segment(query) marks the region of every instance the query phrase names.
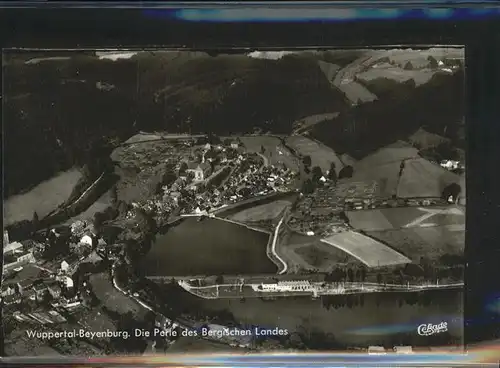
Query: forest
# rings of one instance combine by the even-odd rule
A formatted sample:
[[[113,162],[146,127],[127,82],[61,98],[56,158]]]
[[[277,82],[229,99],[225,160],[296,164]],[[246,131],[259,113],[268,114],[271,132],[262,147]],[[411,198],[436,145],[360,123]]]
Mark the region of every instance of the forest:
[[[256,59],[241,55],[220,55],[213,57],[201,52],[143,52],[131,58],[116,61],[104,60],[87,53],[79,53],[68,59],[47,60],[26,64],[27,54],[11,55],[4,60],[4,162],[5,166],[4,197],[23,192],[61,171],[94,163],[97,156],[109,154],[110,149],[137,132],[160,130],[169,132],[230,134],[255,132],[283,134],[290,133],[296,120],[315,114],[338,112],[340,116],[334,121],[326,121],[314,127],[311,134],[341,153],[346,152],[357,158],[383,145],[408,136],[419,127],[453,138],[459,145],[464,143],[459,133],[463,123],[463,71],[453,75],[436,75],[431,82],[420,87],[407,83],[400,84],[393,93],[386,93],[374,102],[351,108],[340,91],[331,87],[318,65],[317,60],[337,61],[331,54],[292,54],[278,60]],[[344,65],[358,54],[340,54],[338,64]],[[49,58],[52,54],[48,52],[42,56]]]

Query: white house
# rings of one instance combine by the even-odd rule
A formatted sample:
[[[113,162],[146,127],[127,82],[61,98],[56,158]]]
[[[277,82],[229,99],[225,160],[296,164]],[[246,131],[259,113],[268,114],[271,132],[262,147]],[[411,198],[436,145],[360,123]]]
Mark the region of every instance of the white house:
[[[5,297],[10,295],[14,295],[16,293],[16,289],[14,285],[7,285],[7,287],[3,289],[1,293],[2,297]]]
[[[448,170],[455,170],[459,168],[460,167],[460,163],[459,161],[451,160],[444,160],[440,162],[440,166]]]
[[[13,253],[23,248],[23,246],[21,243],[17,242],[14,242],[10,243],[4,243],[3,253],[4,255],[7,254]]]
[[[234,149],[238,149],[239,147],[239,143],[236,141],[232,141],[230,145],[231,148]]]
[[[69,267],[69,265],[64,259],[61,263],[61,267],[60,265],[61,271],[65,272],[68,271]]]
[[[88,235],[84,235],[80,240],[81,245],[82,244],[85,244],[91,246],[92,246],[93,242],[92,238]]]
[[[188,164],[187,172],[192,172],[194,175],[194,180],[197,181],[203,181],[208,176],[210,169],[210,165],[205,163],[201,163],[197,164],[197,163],[192,162]]]
[[[287,292],[297,291],[312,292],[317,288],[307,280],[301,280],[299,281],[279,281],[278,283],[264,284],[256,285],[252,285],[252,289],[255,291],[264,292]]]
[[[65,287],[69,289],[73,287],[74,285],[73,279],[69,277],[67,277],[63,280]]]

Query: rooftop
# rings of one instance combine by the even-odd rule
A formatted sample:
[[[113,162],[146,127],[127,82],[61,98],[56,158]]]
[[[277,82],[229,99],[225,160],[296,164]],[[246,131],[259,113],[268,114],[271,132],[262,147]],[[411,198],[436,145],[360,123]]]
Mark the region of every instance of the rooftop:
[[[12,252],[23,247],[23,244],[22,244],[18,242],[12,242],[12,243],[5,245],[3,251],[4,254],[8,252]]]

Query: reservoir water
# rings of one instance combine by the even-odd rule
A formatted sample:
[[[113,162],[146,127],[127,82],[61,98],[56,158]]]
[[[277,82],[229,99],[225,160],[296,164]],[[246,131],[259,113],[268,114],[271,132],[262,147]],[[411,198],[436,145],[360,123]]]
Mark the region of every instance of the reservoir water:
[[[147,276],[180,276],[203,275],[240,274],[253,274],[276,273],[277,267],[267,258],[266,249],[270,234],[253,230],[244,226],[212,218],[205,218],[199,222],[197,217],[184,218],[165,233],[157,235],[149,252],[142,261],[142,269]]]
[[[435,345],[438,338],[443,337],[445,341],[439,339],[439,344],[446,345],[453,343],[461,345],[463,340],[463,293],[461,289],[422,292],[418,293],[402,293],[364,294],[362,302],[360,295],[346,302],[346,297],[331,297],[327,299],[313,299],[306,297],[287,297],[267,301],[255,298],[242,301],[238,299],[223,299],[211,300],[198,298],[192,301],[205,310],[220,311],[229,311],[239,323],[270,328],[277,327],[287,329],[292,332],[319,332],[333,335],[337,341],[352,347],[366,347],[372,345],[407,345],[418,346]],[[423,324],[437,324],[446,322],[448,331],[432,336],[419,336],[417,327]]]

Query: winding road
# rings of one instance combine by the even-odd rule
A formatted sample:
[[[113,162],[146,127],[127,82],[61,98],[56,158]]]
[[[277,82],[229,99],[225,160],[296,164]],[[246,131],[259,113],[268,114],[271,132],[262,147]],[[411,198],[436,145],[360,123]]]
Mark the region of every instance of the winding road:
[[[277,225],[274,231],[273,236],[273,240],[271,246],[271,251],[274,257],[281,263],[283,267],[281,271],[278,272],[279,275],[284,274],[288,270],[288,266],[286,262],[280,257],[276,251],[276,243],[277,245],[279,231],[286,217],[286,211],[285,213]]]

